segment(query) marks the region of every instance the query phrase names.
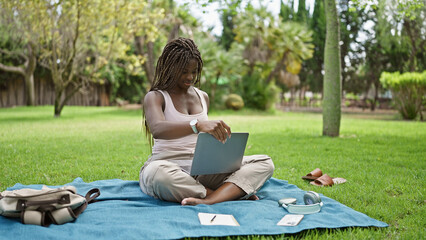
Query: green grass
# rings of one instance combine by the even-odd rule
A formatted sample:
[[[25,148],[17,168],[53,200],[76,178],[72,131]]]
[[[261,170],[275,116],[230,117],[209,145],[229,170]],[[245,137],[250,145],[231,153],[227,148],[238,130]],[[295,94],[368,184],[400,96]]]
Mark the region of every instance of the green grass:
[[[273,158],[276,169],[273,177],[286,180],[302,189],[317,191],[369,216],[389,224],[389,228],[357,228],[308,230],[294,235],[237,237],[231,239],[297,239],[301,238],[314,239],[420,239],[425,237],[426,214],[425,210],[426,126],[424,122],[411,122],[398,120],[398,116],[388,115],[344,114],[341,123],[341,136],[337,138],[322,137],[322,115],[313,113],[264,113],[252,111],[236,112],[212,112],[210,119],[222,119],[229,124],[234,132],[243,131],[251,132],[246,155],[266,153]],[[65,107],[60,118],[53,118],[53,106],[23,107],[0,109],[0,190],[2,191],[16,183],[58,185],[70,182],[77,177],[82,177],[84,181],[89,182],[97,180],[117,178],[129,180],[137,180],[140,167],[149,154],[149,148],[141,128],[141,110],[126,110],[110,107],[103,108],[91,107]],[[300,178],[317,167],[333,177],[344,177],[349,181],[344,184],[326,188],[314,187]]]

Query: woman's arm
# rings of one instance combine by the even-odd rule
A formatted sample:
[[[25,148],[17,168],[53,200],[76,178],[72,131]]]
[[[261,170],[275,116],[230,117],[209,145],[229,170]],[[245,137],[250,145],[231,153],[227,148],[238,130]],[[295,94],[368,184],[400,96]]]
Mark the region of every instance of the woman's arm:
[[[203,91],[199,90],[201,91],[207,105],[207,114],[209,110],[209,103],[210,105],[209,98],[209,97],[207,93]]]
[[[163,111],[164,102],[164,98],[162,94],[156,91],[151,91],[146,94],[144,101],[144,105],[145,117],[148,124],[149,129],[154,138],[159,139],[173,139],[183,137],[193,133],[193,131],[188,122],[176,122],[166,121]]]
[[[144,107],[145,117],[149,127],[150,131],[154,138],[159,139],[174,139],[186,136],[194,133],[188,121],[182,122],[178,122],[166,121],[163,111],[164,101],[165,101],[163,95],[160,93],[155,91],[151,91],[146,94],[144,101]],[[199,132],[206,132],[211,134],[217,139],[222,142],[223,142],[227,139],[227,135],[231,135],[231,130],[229,126],[219,119],[215,121],[199,121],[196,126]],[[203,93],[204,97],[208,94]]]
[[[197,129],[201,132],[206,132],[212,135],[217,139],[222,142],[225,142],[229,134],[230,137],[231,135],[231,129],[226,123],[221,120],[217,120],[219,121],[203,121],[198,123],[197,125]],[[202,96],[205,100],[207,105],[207,113],[209,109],[209,97],[207,93],[203,91],[200,92],[202,92]]]

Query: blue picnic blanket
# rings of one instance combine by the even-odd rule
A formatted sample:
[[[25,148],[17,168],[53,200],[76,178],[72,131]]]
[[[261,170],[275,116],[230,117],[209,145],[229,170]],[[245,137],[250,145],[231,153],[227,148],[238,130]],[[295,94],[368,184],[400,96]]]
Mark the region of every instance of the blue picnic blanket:
[[[286,181],[273,178],[267,181],[257,194],[261,200],[255,201],[233,201],[220,203],[212,205],[182,206],[177,203],[171,203],[152,198],[141,191],[137,181],[128,181],[117,179],[103,180],[87,183],[80,178],[76,178],[73,182],[66,184],[75,186],[79,194],[84,195],[92,188],[100,188],[101,194],[98,200],[105,200],[90,204],[84,212],[75,221],[61,225],[51,225],[47,227],[21,224],[18,219],[12,219],[0,216],[0,237],[6,239],[147,239],[177,239],[187,237],[198,237],[207,236],[216,237],[238,235],[271,235],[287,233],[296,233],[307,229],[322,228],[363,227],[388,227],[386,223],[373,219],[321,194],[324,205],[320,213],[306,215],[299,225],[291,227],[276,226],[280,219],[289,212],[278,205],[277,200],[286,197],[296,197],[299,204],[303,202],[304,191]],[[221,214],[232,214],[241,226],[209,226],[201,225],[198,218],[198,212]],[[41,189],[42,185],[23,185],[18,183],[6,190],[26,188]]]

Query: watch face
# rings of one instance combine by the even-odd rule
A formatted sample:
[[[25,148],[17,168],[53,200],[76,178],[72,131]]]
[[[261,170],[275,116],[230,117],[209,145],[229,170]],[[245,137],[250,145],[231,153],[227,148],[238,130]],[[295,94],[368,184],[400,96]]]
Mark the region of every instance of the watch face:
[[[198,128],[197,130],[196,125],[198,121],[197,119],[194,119],[190,121],[190,125],[193,130],[194,133],[198,133]]]

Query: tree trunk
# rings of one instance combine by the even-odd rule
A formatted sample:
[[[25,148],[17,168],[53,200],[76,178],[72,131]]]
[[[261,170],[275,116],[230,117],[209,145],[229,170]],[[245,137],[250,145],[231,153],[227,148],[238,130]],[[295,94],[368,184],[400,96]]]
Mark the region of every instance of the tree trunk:
[[[335,0],[325,0],[326,30],[326,36],[324,60],[324,68],[325,72],[324,77],[324,89],[323,112],[323,136],[339,136],[341,113],[341,74],[340,51],[340,38],[339,34],[340,30]]]
[[[24,65],[19,67],[3,65],[4,64],[0,63],[0,70],[8,72],[15,73],[19,74],[24,77],[25,87],[25,92],[26,104],[27,106],[31,106],[35,105],[35,101],[34,78],[34,73],[36,66],[36,57],[34,53],[34,47],[32,43],[28,43],[27,46],[27,51],[28,49],[27,55],[23,56],[21,55],[25,60],[25,61]]]
[[[409,67],[411,72],[412,72],[416,71],[416,67],[417,65],[416,61],[417,61],[416,57],[417,53],[416,42],[417,37],[418,37],[416,33],[412,31],[412,25],[416,24],[415,23],[407,18],[404,19],[404,24],[403,24],[406,29],[408,35],[410,39],[410,43],[411,52],[409,60]]]
[[[63,92],[63,90],[55,90],[55,94],[54,109],[54,117],[56,118],[60,117],[63,106],[61,108],[61,100]]]
[[[147,78],[151,86],[153,84],[154,78],[155,69],[154,64],[154,44],[151,40],[147,43],[145,43],[145,40],[143,36],[134,36],[137,53],[140,55],[146,57],[146,61],[144,62],[143,67],[146,73]],[[147,50],[148,51],[143,50],[146,44]]]
[[[179,37],[179,31],[181,24],[179,23],[175,23],[173,26],[173,27],[169,34],[168,38],[168,42],[169,42]]]
[[[34,78],[33,74],[30,74],[25,76],[25,83],[26,101],[26,105],[29,106],[34,106],[35,104],[35,97],[34,82]]]
[[[283,69],[285,65],[284,63],[287,57],[288,53],[288,51],[285,51],[280,59],[277,63],[274,68],[270,73],[267,78],[266,83],[267,84],[269,84],[274,77],[278,75],[279,71]]]
[[[155,71],[154,56],[154,42],[150,41],[147,44],[147,60],[144,65],[145,69],[145,70],[147,73],[148,79],[151,85],[153,84]]]
[[[78,85],[74,86],[72,90],[71,91],[67,93],[67,88],[66,86],[57,91],[55,89],[56,94],[54,112],[54,117],[60,117],[61,113],[61,112],[63,108],[71,98],[72,97],[83,87],[83,83],[79,83]],[[64,94],[65,94],[63,101],[62,99]]]
[[[221,76],[221,72],[217,72],[216,74],[216,78],[214,83],[211,87],[211,90],[210,103],[213,103],[214,105],[216,94],[216,90],[220,76]]]
[[[376,106],[379,98],[379,86],[380,86],[378,82],[376,80],[374,83],[375,90],[374,88],[374,98],[371,105],[370,109],[371,111],[375,111]]]
[[[26,85],[27,106],[34,106],[35,104],[35,99],[34,78],[34,73],[36,66],[37,60],[34,52],[34,48],[35,48],[34,44],[30,42],[29,44],[28,42],[28,62],[26,63],[25,74],[25,87]]]

